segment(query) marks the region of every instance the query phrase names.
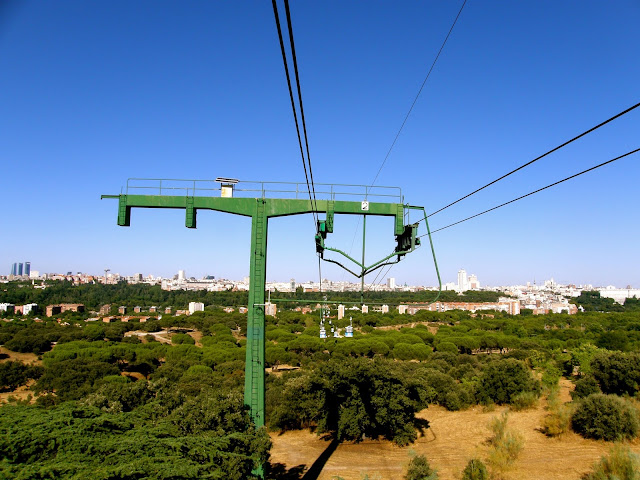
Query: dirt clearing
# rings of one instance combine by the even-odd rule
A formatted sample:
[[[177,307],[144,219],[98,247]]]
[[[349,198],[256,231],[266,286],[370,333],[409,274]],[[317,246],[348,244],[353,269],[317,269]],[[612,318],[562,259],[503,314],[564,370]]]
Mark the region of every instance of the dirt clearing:
[[[450,412],[441,407],[433,406],[419,413],[419,417],[429,420],[431,426],[412,446],[398,447],[387,441],[367,441],[357,444],[341,443],[327,461],[317,479],[322,480],[331,480],[339,476],[346,480],[361,480],[366,473],[370,479],[385,480],[401,480],[405,472],[411,453],[424,454],[432,466],[438,470],[440,480],[458,480],[467,462],[474,456],[486,460],[488,448],[486,441],[490,435],[489,424],[491,419],[501,414],[504,408],[497,408],[489,413],[478,406],[462,412]],[[609,451],[612,444],[602,441],[587,440],[571,432],[558,439],[547,437],[538,430],[546,413],[543,400],[537,408],[520,412],[510,412],[508,426],[524,436],[524,449],[513,466],[503,477],[509,480],[579,480],[582,474],[590,470],[594,462]],[[310,468],[330,443],[307,431],[295,431],[281,435],[273,434],[272,463],[283,463],[288,470],[301,465]],[[567,401],[570,382],[564,380],[562,384],[560,399]],[[630,447],[640,454],[640,442],[636,441]]]

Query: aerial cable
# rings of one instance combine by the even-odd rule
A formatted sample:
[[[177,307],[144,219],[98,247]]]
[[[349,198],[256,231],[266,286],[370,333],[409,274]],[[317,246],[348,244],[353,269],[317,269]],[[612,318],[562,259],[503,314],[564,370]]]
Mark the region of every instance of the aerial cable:
[[[397,141],[405,125],[433,70],[451,34],[466,4],[467,0],[464,0],[446,36],[423,81],[400,127],[377,172],[371,184],[373,186],[377,180]],[[360,221],[358,217],[358,223],[353,237],[351,249],[348,251],[351,253],[356,236]],[[377,279],[379,277],[375,277],[374,284]],[[381,271],[377,274],[380,275]]]
[[[640,102],[621,112],[601,123],[560,145],[511,171],[504,175],[481,187],[432,213],[428,215],[430,217],[446,209],[492,185],[520,170],[530,165],[552,153],[558,150],[605,125],[640,106]]]
[[[317,226],[316,208],[312,198],[311,187],[304,153],[296,108],[293,93],[288,65],[284,43],[277,7],[276,0],[272,0],[273,9],[278,33],[282,56],[290,98],[299,144],[307,187],[309,195],[309,199],[312,206],[314,220],[314,224]]]
[[[462,5],[441,46],[430,68],[415,97],[411,106],[404,119],[382,163],[377,172],[371,185],[374,185],[386,162],[399,137],[415,105],[439,58],[466,4],[467,0],[464,0]]]
[[[301,116],[305,141],[307,156],[307,160],[311,182],[311,186],[313,194],[314,207],[317,216],[317,202],[315,192],[315,188],[309,150],[308,137],[306,125],[299,76],[297,62],[291,19],[289,5],[289,1],[285,0],[285,6],[291,51],[294,68]],[[275,0],[273,0],[273,1],[275,5]]]
[[[476,214],[433,231],[430,233],[435,233],[467,221],[503,207],[537,193],[584,174],[609,164],[640,151],[640,147],[629,152],[612,159],[604,162],[558,181],[546,186],[496,206]]]
[[[374,279],[372,283],[373,287],[378,286],[381,284],[385,277],[396,264],[395,263],[393,264],[389,264],[387,271],[383,274],[382,273],[383,269],[380,269],[379,273],[378,274]],[[376,284],[376,282],[381,275],[380,282]]]

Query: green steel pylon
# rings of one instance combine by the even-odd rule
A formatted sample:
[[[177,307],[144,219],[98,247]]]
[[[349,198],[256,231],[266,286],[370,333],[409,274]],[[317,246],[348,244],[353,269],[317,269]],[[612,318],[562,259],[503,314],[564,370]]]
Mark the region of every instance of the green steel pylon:
[[[127,193],[116,195],[102,195],[102,198],[118,199],[118,226],[130,226],[132,208],[157,208],[186,209],[185,227],[196,228],[197,210],[211,210],[252,217],[250,268],[250,285],[249,289],[244,399],[250,410],[251,416],[257,428],[265,426],[265,297],[268,218],[304,214],[315,212],[327,214],[328,231],[333,232],[333,214],[350,214],[395,217],[394,232],[398,241],[398,247],[393,255],[401,256],[413,250],[415,243],[415,232],[403,223],[405,210],[422,208],[395,203],[380,203],[365,201],[316,200],[314,209],[310,200],[278,198],[264,198],[265,191],[263,185],[262,198],[246,198],[195,196],[197,189],[194,182],[194,187],[185,189],[187,195],[134,195]],[[413,241],[409,238],[410,250],[406,249],[407,235],[408,227],[413,233]],[[316,239],[323,250],[326,233],[321,240]],[[343,254],[337,249],[326,248]],[[332,198],[336,195],[332,188]],[[362,264],[363,272],[367,269]]]

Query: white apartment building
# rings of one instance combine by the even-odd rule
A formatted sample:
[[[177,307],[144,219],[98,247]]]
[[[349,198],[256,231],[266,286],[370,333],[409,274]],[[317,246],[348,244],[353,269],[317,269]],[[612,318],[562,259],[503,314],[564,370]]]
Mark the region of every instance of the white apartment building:
[[[190,314],[192,314],[198,311],[204,311],[204,303],[200,302],[190,302],[188,307],[189,313]]]

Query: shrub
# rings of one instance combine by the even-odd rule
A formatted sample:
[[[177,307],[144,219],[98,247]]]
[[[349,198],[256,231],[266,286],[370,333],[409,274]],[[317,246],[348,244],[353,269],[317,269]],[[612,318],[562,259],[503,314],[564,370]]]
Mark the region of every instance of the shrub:
[[[640,456],[634,453],[626,446],[616,445],[610,452],[609,457],[602,457],[600,461],[595,465],[593,471],[583,476],[582,480],[636,480],[640,479]]]
[[[636,437],[640,428],[637,411],[629,402],[613,395],[593,394],[581,401],[571,418],[572,429],[586,438],[601,439],[609,441],[628,439]]]
[[[36,331],[30,331],[28,332],[21,332],[5,343],[6,348],[12,351],[23,353],[34,353],[39,355],[50,350],[51,350],[51,340],[43,333]]]
[[[592,372],[602,391],[607,394],[616,394],[620,395],[627,394],[631,396],[635,395],[640,389],[640,353],[634,353],[626,354],[619,352],[606,355],[598,355],[592,361],[591,366]]]
[[[391,362],[358,358],[354,359],[333,359],[320,363],[306,375],[288,376],[283,388],[280,402],[271,415],[270,423],[274,427],[283,429],[298,428],[315,424],[319,433],[331,433],[339,441],[348,440],[361,441],[363,437],[376,438],[382,437],[391,440],[400,445],[406,445],[413,442],[417,436],[414,424],[416,410],[423,408],[416,387],[401,378],[393,371]]]
[[[171,341],[173,345],[189,344],[191,345],[195,344],[195,340],[190,336],[186,334],[181,333],[177,333],[179,334],[176,334],[171,337]]]
[[[588,397],[590,395],[597,393],[602,393],[597,381],[593,376],[586,376],[578,380],[575,384],[575,389],[571,393],[571,397],[574,399],[579,399]]]
[[[538,395],[533,392],[521,392],[513,397],[511,401],[511,405],[513,410],[518,411],[524,410],[532,408],[536,406],[538,401]]]
[[[450,342],[442,342],[438,344],[437,343],[436,350],[439,352],[453,353],[456,354],[458,353],[458,348],[454,343]]]
[[[546,387],[550,389],[558,385],[559,380],[562,374],[561,370],[552,362],[550,361],[545,364],[543,373],[542,378],[542,384]]]
[[[407,472],[404,477],[405,480],[437,480],[438,478],[437,472],[430,467],[428,461],[424,455],[416,455],[410,460]]]
[[[194,377],[200,377],[209,376],[213,375],[213,370],[211,367],[204,365],[191,365],[187,370],[184,375]]]
[[[494,402],[498,404],[507,404],[512,402],[513,397],[523,392],[531,392],[538,396],[540,389],[540,385],[538,381],[534,379],[530,371],[524,362],[514,359],[505,359],[493,363],[487,366],[480,379],[478,395],[479,399],[484,403]]]
[[[43,368],[39,366],[30,366],[19,361],[10,361],[6,362],[0,363],[0,391],[9,391],[14,390],[18,387],[27,383],[31,379],[37,379],[43,374]]]
[[[468,463],[463,472],[462,476],[462,480],[490,480],[489,474],[484,464],[481,460],[477,459],[471,459]]]
[[[558,390],[557,387],[552,389],[547,398],[549,413],[544,417],[541,430],[546,436],[555,437],[563,434],[570,430],[572,409],[571,405],[563,404],[558,397]]]
[[[489,440],[491,447],[488,458],[489,463],[496,471],[504,471],[514,463],[523,448],[524,441],[521,435],[507,429],[508,415],[505,411],[501,416],[493,419],[490,426],[493,435]]]

